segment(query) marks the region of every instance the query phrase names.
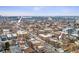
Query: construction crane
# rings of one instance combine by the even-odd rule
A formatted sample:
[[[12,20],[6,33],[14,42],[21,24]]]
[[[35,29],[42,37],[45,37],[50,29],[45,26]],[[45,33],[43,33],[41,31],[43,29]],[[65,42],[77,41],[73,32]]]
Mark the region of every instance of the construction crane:
[[[21,24],[20,24],[23,17],[21,16],[19,20],[17,22],[15,26],[16,26],[17,30],[17,37],[18,35],[19,37],[18,31],[20,30],[21,32],[21,26],[20,28]],[[21,38],[20,36],[20,39],[18,36],[17,40],[19,46],[20,46],[22,46],[20,45],[24,43],[23,38],[24,37]],[[20,48],[21,48],[22,47],[20,47]]]
[[[22,37],[18,37],[18,41],[17,41],[19,45],[20,48],[23,49],[28,48],[25,46],[26,42],[25,44],[25,39],[22,33],[23,33],[21,26],[20,28],[21,24],[20,23],[23,17],[19,17],[21,18],[18,20],[16,27],[17,25],[17,32],[20,31],[18,35],[19,36],[20,35]],[[23,50],[22,52],[24,52]]]
[[[17,28],[22,29],[20,27],[20,23],[23,17],[22,18],[22,15],[18,21],[15,26],[17,26]]]

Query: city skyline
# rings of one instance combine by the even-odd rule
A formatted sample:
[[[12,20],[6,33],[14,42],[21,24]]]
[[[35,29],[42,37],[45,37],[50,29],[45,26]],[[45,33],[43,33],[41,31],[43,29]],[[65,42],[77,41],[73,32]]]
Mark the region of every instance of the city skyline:
[[[79,16],[79,12],[78,9],[79,11],[79,6],[0,6],[0,15],[7,16]]]

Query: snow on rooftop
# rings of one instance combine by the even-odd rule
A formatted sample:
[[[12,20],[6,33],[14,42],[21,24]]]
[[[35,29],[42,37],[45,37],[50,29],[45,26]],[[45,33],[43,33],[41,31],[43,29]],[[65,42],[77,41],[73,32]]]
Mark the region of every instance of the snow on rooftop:
[[[78,34],[72,34],[70,35],[78,37]]]
[[[51,37],[53,35],[51,34],[46,34],[48,35],[40,34],[39,33],[40,36],[45,37]]]
[[[33,38],[29,39],[32,40],[36,40]]]
[[[12,35],[11,34],[7,34],[7,37],[12,37]]]
[[[3,29],[3,31],[9,31],[9,29]]]
[[[27,32],[20,30],[18,30],[17,33],[20,34],[25,34]]]
[[[12,34],[13,36],[17,36],[17,34]]]

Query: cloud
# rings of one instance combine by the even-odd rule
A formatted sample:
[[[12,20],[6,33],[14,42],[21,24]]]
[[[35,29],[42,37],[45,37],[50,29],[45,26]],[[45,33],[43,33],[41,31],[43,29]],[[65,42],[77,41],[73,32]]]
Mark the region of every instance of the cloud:
[[[33,10],[35,11],[39,11],[41,9],[38,7],[34,7]]]
[[[39,11],[43,9],[45,7],[41,7],[37,6],[39,7],[33,7],[34,12],[35,11]]]

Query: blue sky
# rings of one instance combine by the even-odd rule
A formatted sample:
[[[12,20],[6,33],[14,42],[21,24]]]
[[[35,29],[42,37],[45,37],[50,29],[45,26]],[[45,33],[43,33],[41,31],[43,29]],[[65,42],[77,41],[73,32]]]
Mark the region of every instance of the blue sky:
[[[0,15],[9,16],[79,16],[79,6],[0,6]]]

